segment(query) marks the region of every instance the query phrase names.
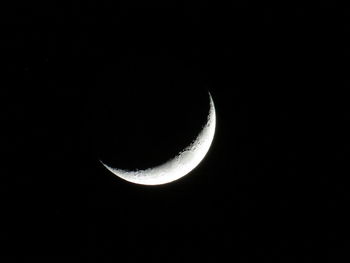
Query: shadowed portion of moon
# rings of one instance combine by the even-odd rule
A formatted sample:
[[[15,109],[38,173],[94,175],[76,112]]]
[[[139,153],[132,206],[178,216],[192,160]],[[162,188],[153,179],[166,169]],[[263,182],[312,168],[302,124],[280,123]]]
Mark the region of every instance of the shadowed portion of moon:
[[[107,169],[117,176],[127,181],[138,184],[147,185],[159,185],[169,183],[179,179],[186,175],[196,168],[205,157],[209,150],[214,137],[216,125],[216,115],[214,102],[209,92],[210,108],[206,124],[193,142],[176,156],[163,164],[151,168],[132,171],[128,170],[113,168],[109,166],[102,161],[101,162]]]

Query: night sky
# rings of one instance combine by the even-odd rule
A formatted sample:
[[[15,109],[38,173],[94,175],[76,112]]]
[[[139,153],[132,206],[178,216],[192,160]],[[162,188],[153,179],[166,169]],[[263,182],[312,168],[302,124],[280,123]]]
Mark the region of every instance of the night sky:
[[[27,261],[40,255],[45,261],[76,262],[251,262],[318,262],[319,257],[334,262],[344,262],[343,253],[350,243],[342,223],[346,221],[349,193],[346,177],[349,173],[344,163],[349,147],[347,124],[349,120],[348,101],[345,90],[350,82],[341,63],[349,59],[349,49],[343,41],[350,30],[348,12],[322,6],[313,10],[290,8],[286,10],[223,7],[214,12],[205,2],[198,7],[173,2],[160,6],[113,4],[102,1],[88,1],[80,4],[75,1],[68,6],[59,6],[58,2],[39,7],[32,5],[7,7],[2,24],[1,62],[3,75],[0,88],[1,158],[0,188],[1,204],[0,248],[6,262]],[[185,148],[196,136],[205,123],[209,108],[208,91],[212,94],[217,113],[217,127],[214,142],[204,161],[190,174],[171,184],[149,187],[129,183],[116,177],[101,165],[100,159],[117,168],[142,169],[161,164]]]

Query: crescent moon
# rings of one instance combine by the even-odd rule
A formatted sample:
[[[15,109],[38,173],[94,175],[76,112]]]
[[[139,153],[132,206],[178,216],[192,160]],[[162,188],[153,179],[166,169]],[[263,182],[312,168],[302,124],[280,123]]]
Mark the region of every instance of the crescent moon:
[[[111,172],[117,176],[129,182],[144,185],[160,185],[170,183],[183,177],[189,173],[198,166],[205,157],[210,148],[214,138],[216,126],[216,113],[214,103],[211,95],[209,92],[210,104],[210,108],[206,124],[197,137],[191,144],[172,159],[158,166],[142,170],[131,171],[114,168],[111,168],[100,160],[103,165]]]

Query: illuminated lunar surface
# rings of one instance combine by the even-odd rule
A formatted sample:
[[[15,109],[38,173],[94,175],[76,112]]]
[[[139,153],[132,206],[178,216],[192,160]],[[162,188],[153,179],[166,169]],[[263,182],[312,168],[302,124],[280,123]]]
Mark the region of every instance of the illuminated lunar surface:
[[[117,176],[125,180],[136,184],[147,185],[160,185],[170,183],[183,177],[196,168],[205,157],[208,152],[213,141],[216,127],[216,114],[213,99],[209,93],[210,101],[210,108],[206,125],[203,128],[195,140],[191,144],[172,159],[158,166],[142,170],[131,171],[110,167],[101,161],[102,164],[110,171]]]

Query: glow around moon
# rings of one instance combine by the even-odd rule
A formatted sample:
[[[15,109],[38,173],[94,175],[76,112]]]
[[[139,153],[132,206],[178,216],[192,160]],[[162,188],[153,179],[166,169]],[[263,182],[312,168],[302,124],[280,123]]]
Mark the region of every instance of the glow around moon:
[[[110,171],[117,176],[127,181],[138,184],[147,185],[160,185],[172,182],[181,178],[189,173],[198,166],[205,157],[209,150],[214,137],[216,126],[216,115],[214,103],[209,92],[210,102],[210,108],[206,125],[203,128],[195,140],[191,144],[172,159],[158,166],[142,170],[130,171],[110,167],[101,161],[102,164]]]

